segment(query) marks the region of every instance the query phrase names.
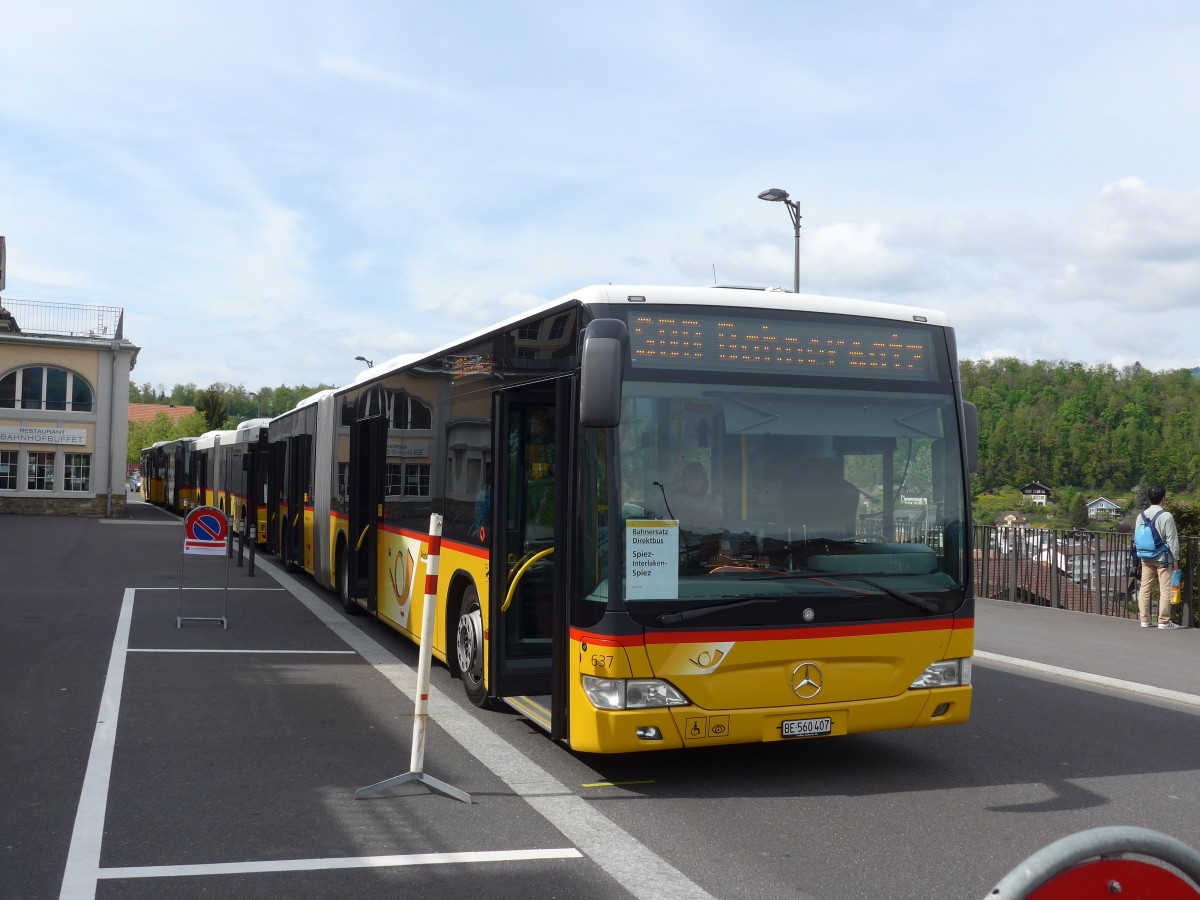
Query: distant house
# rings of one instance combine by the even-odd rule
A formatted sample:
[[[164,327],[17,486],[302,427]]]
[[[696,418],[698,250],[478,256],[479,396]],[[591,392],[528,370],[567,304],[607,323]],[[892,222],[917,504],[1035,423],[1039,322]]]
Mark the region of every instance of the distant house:
[[[192,406],[180,406],[165,404],[152,404],[129,402],[128,407],[128,421],[148,423],[152,422],[159,413],[165,413],[173,423],[190,414],[196,413],[197,409]]]
[[[1038,481],[1033,481],[1026,485],[1021,489],[1022,499],[1024,502],[1039,506],[1045,506],[1047,503],[1051,494],[1051,488]]]
[[[1022,527],[1028,525],[1028,520],[1018,512],[1013,511],[1001,513],[995,520],[995,525],[1002,527]]]
[[[1122,512],[1122,507],[1118,504],[1102,496],[1087,502],[1087,513],[1089,518],[1107,518],[1120,516]]]

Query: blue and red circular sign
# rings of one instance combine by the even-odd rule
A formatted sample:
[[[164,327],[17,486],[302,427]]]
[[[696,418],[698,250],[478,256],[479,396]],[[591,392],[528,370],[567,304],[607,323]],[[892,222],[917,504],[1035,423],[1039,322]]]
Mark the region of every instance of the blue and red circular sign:
[[[228,536],[228,521],[222,510],[209,506],[202,506],[191,511],[185,519],[185,553],[222,553]]]

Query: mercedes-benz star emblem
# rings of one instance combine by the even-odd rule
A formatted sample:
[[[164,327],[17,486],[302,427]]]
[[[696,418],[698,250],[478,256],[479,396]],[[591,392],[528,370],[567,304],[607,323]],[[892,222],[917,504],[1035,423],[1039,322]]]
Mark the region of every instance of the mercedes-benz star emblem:
[[[803,662],[794,669],[791,678],[791,687],[795,694],[802,699],[806,700],[814,698],[822,689],[824,677],[821,669],[813,662]]]

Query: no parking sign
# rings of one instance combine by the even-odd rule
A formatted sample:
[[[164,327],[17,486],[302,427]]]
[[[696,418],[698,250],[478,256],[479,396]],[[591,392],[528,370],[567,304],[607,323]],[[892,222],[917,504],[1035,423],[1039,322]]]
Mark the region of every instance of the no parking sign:
[[[209,506],[202,506],[191,511],[185,521],[184,555],[221,555],[225,553],[228,534],[228,521],[222,510]]]

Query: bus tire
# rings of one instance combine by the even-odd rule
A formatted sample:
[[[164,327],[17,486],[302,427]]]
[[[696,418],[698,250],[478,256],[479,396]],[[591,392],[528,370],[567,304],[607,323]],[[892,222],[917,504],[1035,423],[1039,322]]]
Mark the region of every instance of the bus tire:
[[[460,598],[455,638],[457,663],[465,694],[472,704],[484,709],[489,705],[486,689],[483,682],[483,639],[482,614],[478,592],[474,584],[468,584]]]
[[[338,556],[338,576],[339,594],[344,611],[350,615],[359,615],[363,610],[351,595],[349,566],[344,551]]]

